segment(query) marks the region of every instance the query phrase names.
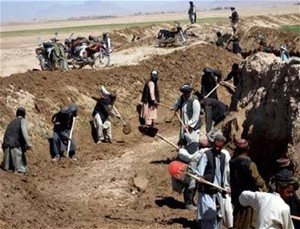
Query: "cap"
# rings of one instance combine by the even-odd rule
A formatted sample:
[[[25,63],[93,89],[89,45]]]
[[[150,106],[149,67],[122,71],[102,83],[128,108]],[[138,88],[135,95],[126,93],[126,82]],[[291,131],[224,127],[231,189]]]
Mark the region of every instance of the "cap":
[[[277,173],[275,175],[275,182],[276,182],[282,185],[293,184],[297,182],[297,181],[294,177],[291,171],[287,169],[283,169],[281,170]]]
[[[279,165],[277,166],[281,168],[284,167],[288,167],[289,166],[291,162],[290,159],[286,158],[280,158],[276,160],[276,163]]]
[[[18,107],[16,113],[16,117],[21,116],[24,118],[26,114],[26,111],[24,107]]]
[[[213,73],[213,69],[208,67],[205,67],[203,70],[204,73]]]
[[[235,141],[235,146],[238,148],[244,149],[248,148],[249,144],[247,140],[243,139],[238,139],[236,140]]]
[[[191,93],[193,89],[193,88],[192,84],[188,83],[184,84],[180,87],[180,92],[181,92],[185,94]]]

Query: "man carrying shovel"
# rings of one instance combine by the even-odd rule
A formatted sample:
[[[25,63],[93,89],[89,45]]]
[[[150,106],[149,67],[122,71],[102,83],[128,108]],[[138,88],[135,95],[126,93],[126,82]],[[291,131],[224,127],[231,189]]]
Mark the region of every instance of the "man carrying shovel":
[[[187,145],[193,142],[198,143],[200,134],[200,128],[201,124],[200,119],[200,113],[201,107],[198,99],[192,94],[193,86],[189,83],[185,83],[180,88],[180,92],[183,94],[179,98],[175,104],[173,108],[175,111],[175,116],[177,111],[181,112],[180,113],[180,120],[181,124],[179,140],[179,145]]]
[[[119,116],[114,108],[114,104],[116,99],[116,93],[107,91],[103,85],[100,90],[102,97],[100,98],[92,97],[93,99],[97,101],[95,108],[94,106],[93,114],[92,112],[93,118],[94,126],[97,132],[97,144],[101,144],[102,142],[106,142],[113,143],[112,137],[111,124],[111,117],[116,117],[120,118],[120,114]]]
[[[72,160],[76,160],[75,155],[75,143],[73,138],[72,137],[73,128],[74,128],[75,117],[77,117],[77,105],[75,104],[71,104],[71,105],[63,107],[60,111],[53,115],[51,120],[54,125],[53,139],[52,143],[52,147],[53,161],[57,161],[60,160],[63,155],[63,152],[66,151],[66,156],[70,158]]]

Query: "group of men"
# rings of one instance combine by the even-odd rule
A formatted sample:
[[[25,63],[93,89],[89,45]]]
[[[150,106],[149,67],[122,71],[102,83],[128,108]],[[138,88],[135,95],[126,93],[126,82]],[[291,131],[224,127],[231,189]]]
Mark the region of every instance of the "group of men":
[[[172,109],[179,114],[181,123],[178,144],[180,148],[176,159],[188,164],[190,169],[200,178],[199,182],[186,176],[182,181],[172,177],[172,186],[175,191],[182,193],[186,209],[196,210],[200,228],[221,229],[223,224],[228,228],[244,229],[259,228],[280,228],[293,229],[294,225],[290,216],[290,199],[298,188],[299,182],[289,170],[282,169],[274,175],[273,184],[273,189],[268,189],[269,184],[265,182],[260,174],[256,165],[248,155],[250,144],[246,139],[236,139],[233,157],[224,147],[227,141],[221,132],[209,129],[204,137],[200,132],[201,123],[200,119],[201,107],[207,114],[211,108],[216,125],[225,117],[229,108],[224,104],[218,108],[214,108],[214,103],[219,102],[216,87],[221,81],[221,73],[215,69],[205,68],[204,72],[200,99],[193,94],[193,86],[189,83],[183,84],[179,89],[182,94],[177,100]],[[145,82],[142,98],[143,106],[157,110],[159,98],[155,92],[159,73],[155,70],[150,73],[150,79]],[[234,63],[231,72],[226,76],[225,81],[233,79],[234,86],[238,86],[241,81],[241,72],[238,64]],[[140,117],[144,119],[147,126],[153,127],[157,113],[153,116],[143,111]],[[201,182],[202,178],[223,189],[224,191]],[[293,202],[293,205],[299,206],[298,196]],[[198,203],[194,201],[195,193],[198,193]],[[280,204],[281,208],[275,208],[275,204]]]
[[[2,147],[4,154],[2,164],[2,169],[9,171],[14,171],[18,173],[26,174],[28,172],[26,160],[26,151],[31,149],[32,147],[28,132],[28,123],[26,119],[26,110],[22,107],[18,107],[16,113],[16,118],[11,121],[7,127],[4,135]],[[76,161],[75,153],[76,149],[75,145],[75,141],[72,135],[76,118],[77,116],[78,106],[74,103],[63,107],[56,113],[52,116],[51,121],[53,124],[53,133],[52,138],[49,139],[52,159],[52,161],[58,161],[63,157],[67,157],[71,160]],[[100,90],[102,96],[99,98],[93,97],[97,102],[92,114],[93,118],[93,127],[95,128],[97,137],[97,144],[104,142],[114,143],[111,131],[111,118],[114,117],[120,118],[120,116],[114,109],[114,103],[116,99],[116,93],[107,91],[103,85]]]
[[[256,165],[247,154],[251,146],[248,141],[244,139],[237,139],[235,142],[235,148],[232,157],[224,147],[227,140],[220,131],[216,131],[215,134],[205,137],[200,137],[199,147],[196,149],[187,145],[179,150],[177,160],[181,161],[189,165],[189,171],[198,176],[197,181],[187,176],[180,180],[172,177],[172,182],[173,190],[182,193],[186,208],[197,211],[197,219],[199,223],[199,228],[221,229],[222,227],[240,229],[260,229],[264,228],[283,229],[290,229],[297,228],[297,221],[292,222],[291,213],[299,214],[299,199],[295,193],[299,186],[299,181],[293,174],[292,170],[280,167],[269,184],[267,184],[260,174]],[[196,192],[198,198],[197,205],[193,200]]]
[[[233,29],[233,34],[236,34],[239,20],[239,15],[235,8],[236,7],[230,7],[231,13],[231,15],[229,17],[231,23],[232,31]],[[195,3],[194,5],[193,1],[189,1],[189,7],[188,12],[190,23],[192,24],[196,23],[197,19],[197,15]]]

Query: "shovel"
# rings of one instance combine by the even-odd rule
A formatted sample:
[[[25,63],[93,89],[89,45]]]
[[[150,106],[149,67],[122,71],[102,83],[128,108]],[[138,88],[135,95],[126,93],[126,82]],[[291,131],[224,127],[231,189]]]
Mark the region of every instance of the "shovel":
[[[67,147],[66,156],[69,157],[69,153],[71,145],[72,137],[75,123],[76,117],[73,117],[73,120],[69,136],[68,143]]]
[[[139,131],[143,134],[154,138],[156,136],[158,137],[172,146],[177,150],[181,149],[177,146],[177,145],[173,143],[169,140],[162,136],[163,135],[158,134],[158,129],[153,127],[146,127],[140,126],[139,129]]]
[[[131,133],[131,128],[130,124],[125,122],[122,117],[114,105],[113,108],[116,113],[120,119],[123,124],[123,133],[127,135],[127,134]]]
[[[178,161],[175,160],[169,164],[168,168],[170,175],[176,179],[183,180],[184,180],[185,175],[187,175],[196,180],[204,184],[206,184],[214,187],[219,189],[220,190],[227,192],[227,190],[226,189],[219,186],[208,181],[204,179],[203,178],[191,173],[192,172],[188,172],[188,164]]]

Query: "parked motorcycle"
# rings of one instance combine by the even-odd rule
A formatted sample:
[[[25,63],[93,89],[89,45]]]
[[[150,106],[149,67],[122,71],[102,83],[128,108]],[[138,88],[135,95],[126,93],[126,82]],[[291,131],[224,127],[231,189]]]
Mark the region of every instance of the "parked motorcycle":
[[[41,68],[42,71],[49,71],[60,70],[65,71],[69,70],[65,54],[65,50],[66,50],[63,44],[58,42],[59,40],[55,38],[50,39],[50,41],[46,42],[44,42],[38,46],[41,46],[37,48],[36,47],[35,52],[39,61]]]
[[[69,39],[65,39],[65,44],[68,49],[68,63],[74,67],[75,68],[81,68],[88,65],[95,69],[99,69],[108,66],[110,62],[110,53],[106,51],[106,50],[101,42],[95,39],[94,40],[90,40],[83,37],[78,37],[74,39],[71,39],[72,33]]]
[[[171,30],[161,29],[159,32],[157,38],[159,48],[160,47],[164,46],[165,47],[169,44],[177,44],[181,46],[187,45],[188,43],[188,39],[187,35],[183,30],[179,23],[176,22],[176,26]]]

